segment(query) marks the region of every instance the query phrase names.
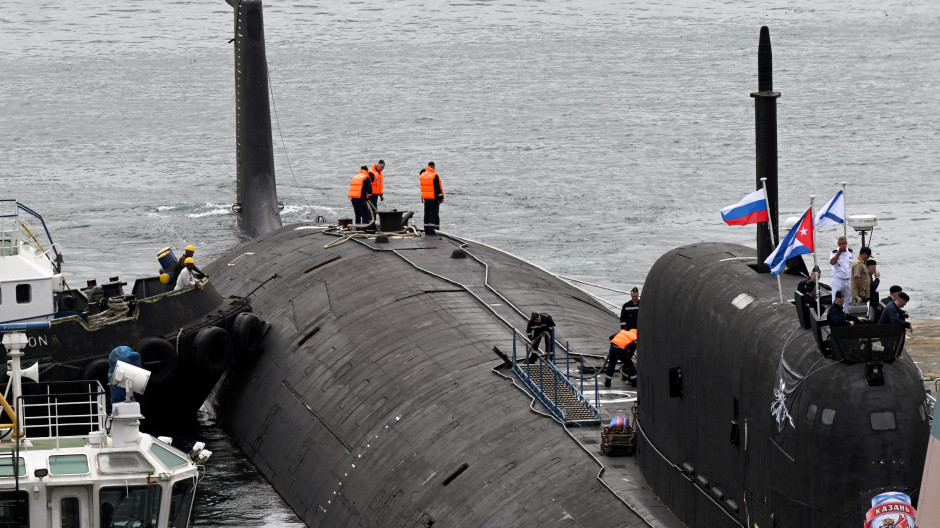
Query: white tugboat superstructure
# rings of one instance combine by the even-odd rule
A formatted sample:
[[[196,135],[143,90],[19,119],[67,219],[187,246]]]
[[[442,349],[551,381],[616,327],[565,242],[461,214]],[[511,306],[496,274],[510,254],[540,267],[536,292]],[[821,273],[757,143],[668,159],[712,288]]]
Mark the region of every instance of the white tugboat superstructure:
[[[38,371],[34,367],[22,372],[19,361],[27,341],[24,333],[4,333],[3,344],[9,354],[11,400],[0,397],[4,412],[0,434],[0,525],[21,528],[184,528],[189,526],[196,486],[200,476],[200,466],[212,454],[199,442],[189,454],[172,446],[172,439],[140,433],[140,407],[136,401],[115,402],[109,418],[105,389],[96,381],[32,383],[23,391],[22,377],[35,378]],[[150,372],[118,361],[111,383],[122,385],[128,395],[145,391]],[[13,325],[0,325],[0,331],[9,331]]]

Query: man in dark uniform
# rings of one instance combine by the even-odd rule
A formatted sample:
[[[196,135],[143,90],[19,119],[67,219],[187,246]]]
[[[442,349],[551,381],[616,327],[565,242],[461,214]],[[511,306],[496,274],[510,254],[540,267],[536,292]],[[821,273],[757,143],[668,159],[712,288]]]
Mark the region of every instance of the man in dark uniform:
[[[799,291],[805,295],[807,292],[807,286],[808,282],[816,282],[819,280],[820,270],[819,266],[815,266],[807,279],[805,279],[798,284],[797,289]]]
[[[633,287],[630,293],[631,299],[623,305],[620,316],[620,325],[622,330],[637,329],[640,300],[637,286]]]
[[[537,361],[540,341],[544,339],[546,346],[546,353],[550,356],[554,348],[552,338],[552,329],[555,325],[550,315],[543,313],[533,312],[527,325],[526,333],[529,338],[532,349],[531,355],[527,360],[528,364]]]
[[[629,379],[632,387],[637,388],[637,372],[635,366],[633,365],[632,358],[636,350],[637,332],[635,328],[630,330],[621,330],[616,334],[610,337],[611,344],[608,355],[604,386],[608,388],[611,387],[612,376],[616,366],[618,359],[623,362],[623,367],[627,373],[627,377],[624,379]]]
[[[890,303],[894,301],[903,290],[901,286],[897,285],[892,285],[889,290],[889,296],[882,299],[876,307],[874,320],[880,323],[880,319],[885,307]],[[903,318],[907,316],[906,312],[903,312]]]
[[[843,306],[845,301],[843,290],[836,290],[833,304],[830,307],[827,314],[827,320],[830,327],[855,325],[858,321],[867,322],[866,318],[853,315],[845,312]]]
[[[812,280],[808,280],[801,283],[804,287],[801,300],[806,307],[815,311],[817,306],[816,301],[816,283]]]
[[[907,315],[903,308],[909,300],[909,295],[902,291],[898,293],[896,299],[885,306],[878,323],[881,324],[893,324],[904,327],[913,333],[912,325],[906,321]]]

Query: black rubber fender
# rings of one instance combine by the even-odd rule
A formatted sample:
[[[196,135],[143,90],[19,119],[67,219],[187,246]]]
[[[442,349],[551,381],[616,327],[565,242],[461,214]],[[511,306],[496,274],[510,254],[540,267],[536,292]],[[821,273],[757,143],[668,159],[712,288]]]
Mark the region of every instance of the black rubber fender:
[[[87,363],[83,370],[82,379],[87,380],[94,380],[100,382],[105,391],[108,391],[109,381],[108,377],[109,365],[109,360],[106,358],[98,358]]]
[[[192,343],[194,360],[198,368],[203,371],[215,375],[220,375],[232,365],[234,358],[232,340],[225,328],[213,327],[205,327],[197,332]]]
[[[163,385],[172,381],[177,373],[179,362],[177,352],[171,343],[159,337],[147,337],[139,341],[134,349],[141,355],[142,368],[151,372],[149,384],[155,386]]]
[[[264,322],[258,315],[248,312],[243,312],[236,317],[232,326],[232,336],[236,344],[237,352],[240,357],[251,358],[255,357],[262,349],[262,340],[264,328]]]

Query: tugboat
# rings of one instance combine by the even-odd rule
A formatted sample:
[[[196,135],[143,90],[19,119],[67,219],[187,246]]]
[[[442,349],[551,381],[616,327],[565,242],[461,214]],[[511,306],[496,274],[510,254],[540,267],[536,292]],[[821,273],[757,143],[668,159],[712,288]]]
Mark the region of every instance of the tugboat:
[[[223,298],[207,279],[197,286],[174,291],[163,268],[160,275],[137,279],[128,293],[119,277],[112,277],[104,285],[90,279],[84,291],[70,287],[61,272],[63,258],[43,219],[38,213],[15,200],[0,200],[0,325],[27,325],[19,328],[27,335],[26,359],[37,361],[44,379],[52,381],[95,380],[107,384],[108,354],[114,347],[126,345],[141,354],[144,367],[151,371],[151,390],[140,402],[150,425],[177,422],[182,418],[193,418],[222,374],[237,361],[249,361],[258,355],[266,325],[252,310],[248,298],[235,296]],[[163,267],[176,260],[168,248],[158,254]],[[48,325],[30,326],[30,322],[48,322]]]
[[[112,381],[121,385],[127,395],[124,402],[114,402],[112,415],[108,416],[105,391],[97,381],[43,382],[29,383],[29,395],[23,393],[23,377],[37,380],[38,364],[21,371],[20,362],[29,339],[22,331],[4,334],[2,342],[10,357],[12,400],[0,396],[5,423],[0,424],[0,525],[25,528],[42,527],[88,528],[93,527],[183,528],[189,525],[200,469],[211,453],[198,441],[188,453],[173,447],[171,437],[156,438],[140,432],[141,406],[130,399],[132,394],[145,392],[150,372],[120,361],[116,365]]]

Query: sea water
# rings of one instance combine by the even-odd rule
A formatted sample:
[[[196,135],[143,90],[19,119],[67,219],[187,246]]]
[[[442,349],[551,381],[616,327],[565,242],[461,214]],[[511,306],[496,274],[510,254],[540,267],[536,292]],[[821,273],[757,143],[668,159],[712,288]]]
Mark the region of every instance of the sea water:
[[[912,297],[908,308],[914,318],[940,317],[940,276],[931,272],[940,244],[940,124],[940,13],[932,0],[744,2],[587,0],[402,2],[269,2],[264,9],[278,187],[284,223],[351,217],[347,184],[360,166],[386,160],[384,208],[421,212],[417,175],[426,162],[435,160],[447,197],[440,210],[443,230],[499,247],[558,274],[624,291],[640,286],[657,257],[679,245],[709,240],[754,245],[756,228],[724,226],[717,212],[755,189],[754,109],[749,93],[757,90],[757,46],[760,25],[769,25],[774,52],[774,89],[778,91],[780,205],[782,218],[802,215],[815,194],[817,208],[846,184],[848,214],[876,214],[879,221],[870,241],[885,285],[900,284]],[[16,198],[43,214],[63,251],[69,284],[82,287],[85,279],[155,274],[159,249],[195,244],[197,262],[208,262],[241,240],[232,211],[235,169],[232,10],[225,2],[137,2],[106,0],[89,3],[11,0],[0,11],[0,178],[3,197]],[[235,524],[291,523],[272,505],[273,521],[256,518],[258,503],[204,512],[200,525]],[[829,279],[828,253],[843,228],[830,226],[816,233],[824,282]],[[628,295],[589,287],[615,310]],[[244,459],[215,466],[223,475],[245,468]],[[208,497],[226,492],[223,480],[203,488]],[[849,230],[852,248],[861,240]]]

